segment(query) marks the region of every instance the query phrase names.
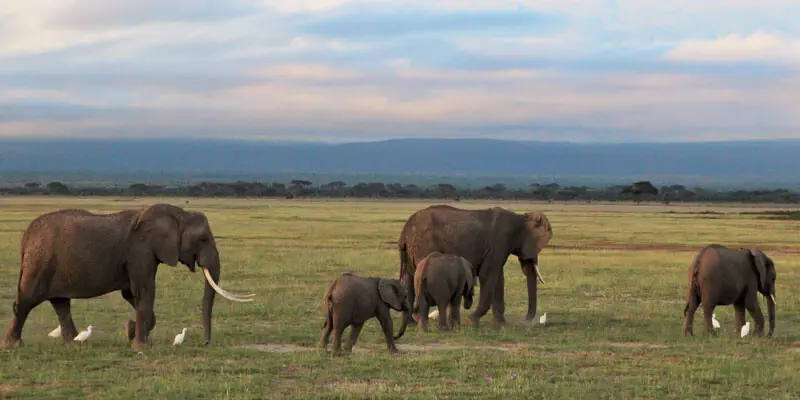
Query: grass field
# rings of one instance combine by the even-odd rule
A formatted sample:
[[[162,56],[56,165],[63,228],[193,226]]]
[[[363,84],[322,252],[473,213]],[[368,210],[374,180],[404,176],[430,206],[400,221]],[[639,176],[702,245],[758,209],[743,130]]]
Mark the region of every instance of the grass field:
[[[398,343],[399,355],[388,354],[376,319],[367,323],[352,355],[334,358],[315,351],[322,324],[321,296],[327,284],[342,271],[395,278],[398,273],[398,256],[394,243],[407,216],[428,204],[421,202],[280,201],[219,199],[197,200],[170,199],[166,201],[207,213],[222,253],[222,288],[239,293],[256,292],[257,301],[237,304],[217,296],[212,347],[202,347],[201,310],[203,274],[161,265],[157,279],[156,316],[151,348],[141,355],[128,346],[121,327],[134,313],[117,292],[95,299],[73,301],[73,316],[80,331],[90,324],[96,329],[86,345],[67,345],[46,336],[58,323],[49,302],[33,310],[23,330],[24,347],[0,351],[0,398],[131,398],[185,399],[336,398],[553,398],[573,399],[800,398],[800,231],[800,221],[767,220],[741,211],[754,211],[753,206],[552,204],[465,202],[457,204],[468,209],[499,205],[518,211],[545,210],[555,231],[551,245],[540,255],[540,268],[547,284],[539,284],[539,313],[548,312],[548,324],[531,328],[518,327],[526,309],[524,277],[514,256],[506,264],[506,328],[493,330],[486,315],[481,328],[448,333],[420,333],[413,326]],[[687,267],[700,246],[714,242],[735,246],[760,246],[775,260],[777,271],[777,324],[774,338],[740,337],[732,329],[733,307],[721,307],[715,310],[723,331],[716,337],[705,336],[699,312],[693,338],[681,337]],[[19,267],[19,237],[31,219],[41,213],[64,207],[81,207],[100,212],[139,207],[162,199],[4,198],[0,200],[0,325],[3,334],[10,320]],[[172,338],[184,326],[189,328],[184,346],[171,347]]]

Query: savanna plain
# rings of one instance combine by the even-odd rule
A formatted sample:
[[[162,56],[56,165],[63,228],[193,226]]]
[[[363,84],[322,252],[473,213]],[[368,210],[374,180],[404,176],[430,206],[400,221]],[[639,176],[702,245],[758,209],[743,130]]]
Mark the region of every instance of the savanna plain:
[[[491,311],[477,330],[465,325],[458,331],[421,333],[413,325],[398,342],[399,355],[388,353],[377,320],[368,321],[352,354],[334,358],[316,351],[323,322],[321,297],[328,284],[342,272],[397,278],[399,261],[395,243],[407,216],[431,203],[407,201],[358,201],[227,199],[87,198],[0,198],[0,322],[3,333],[10,321],[19,268],[19,238],[29,222],[39,214],[61,208],[78,207],[105,213],[163,201],[207,213],[223,258],[221,287],[236,293],[257,293],[255,302],[234,304],[218,295],[214,307],[212,344],[204,348],[201,322],[202,272],[191,274],[185,266],[159,268],[155,306],[157,324],[151,335],[151,347],[140,354],[128,346],[122,328],[133,312],[117,291],[99,298],[72,301],[73,316],[79,331],[93,324],[94,332],[87,343],[66,345],[46,335],[57,326],[56,314],[47,302],[33,310],[24,328],[22,348],[0,350],[0,398],[136,398],[181,399],[345,398],[552,398],[575,399],[800,398],[800,252],[800,221],[782,220],[764,212],[779,206],[706,205],[560,204],[509,202],[462,202],[453,204],[467,209],[500,206],[516,211],[544,210],[553,226],[554,238],[540,256],[540,269],[546,283],[540,284],[537,317],[547,311],[546,325],[520,326],[527,308],[525,280],[515,256],[506,263],[506,328],[490,328]],[[733,308],[720,306],[715,311],[722,326],[717,336],[705,335],[701,311],[696,315],[694,337],[684,338],[681,332],[688,266],[699,249],[708,243],[760,247],[775,261],[777,272],[777,312],[775,337],[740,337],[733,329]],[[173,347],[171,339],[185,326],[189,329],[183,346]],[[402,316],[394,312],[395,332]]]

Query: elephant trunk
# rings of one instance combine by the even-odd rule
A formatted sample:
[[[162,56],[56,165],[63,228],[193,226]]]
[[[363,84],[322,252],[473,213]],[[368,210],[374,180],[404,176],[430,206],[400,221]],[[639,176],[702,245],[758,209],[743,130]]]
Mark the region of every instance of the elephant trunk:
[[[775,324],[775,308],[774,293],[771,295],[766,297],[768,311],[769,325],[769,331],[768,336],[772,336],[774,332]]]
[[[395,341],[400,338],[404,335],[405,331],[411,320],[411,314],[410,303],[408,299],[405,302],[405,310],[403,310],[403,316],[401,325],[399,330],[397,334],[394,338]]]
[[[224,290],[218,285],[221,270],[219,253],[215,246],[211,246],[201,250],[197,262],[203,271],[205,279],[205,284],[203,302],[203,318],[205,345],[210,344],[211,334],[211,320],[214,300],[217,293],[230,300],[240,302],[245,302],[252,301],[254,294],[244,295],[235,295]]]
[[[204,345],[209,345],[211,338],[211,322],[213,306],[216,294],[216,292],[207,280],[205,284],[203,300],[203,315]],[[210,278],[217,282],[219,281],[220,273],[220,267],[218,262],[215,264],[202,265],[204,273],[210,275]]]
[[[532,260],[527,260],[521,263],[523,271],[526,276],[528,296],[528,311],[526,317],[525,316],[526,321],[532,321],[536,315],[537,307],[537,288],[538,282],[541,278],[538,271],[537,259]]]

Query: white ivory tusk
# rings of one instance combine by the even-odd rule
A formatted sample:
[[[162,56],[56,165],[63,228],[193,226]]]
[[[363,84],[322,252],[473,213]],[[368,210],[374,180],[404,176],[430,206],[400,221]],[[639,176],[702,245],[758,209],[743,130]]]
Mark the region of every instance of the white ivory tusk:
[[[538,268],[538,264],[534,264],[534,268],[538,279],[540,280],[540,282],[544,284],[545,283],[542,277],[541,276],[540,272]]]
[[[775,302],[775,298],[774,294],[771,294],[770,297],[773,302],[774,304]]]
[[[209,271],[205,268],[202,268],[207,281],[215,291],[227,299],[232,301],[243,302],[248,302],[254,300],[251,298],[241,298],[228,292],[224,290],[215,283],[211,276]],[[256,294],[249,294],[251,295],[240,296],[243,297],[252,297]]]

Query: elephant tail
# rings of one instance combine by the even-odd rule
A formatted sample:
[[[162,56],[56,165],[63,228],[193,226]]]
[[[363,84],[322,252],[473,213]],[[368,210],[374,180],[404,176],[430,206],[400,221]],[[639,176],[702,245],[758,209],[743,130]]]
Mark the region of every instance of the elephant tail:
[[[332,327],[333,325],[332,314],[333,316],[332,307],[333,309],[332,292],[337,281],[333,281],[326,290],[323,296],[323,312],[325,320],[323,324],[323,328]]]
[[[700,291],[697,279],[698,271],[699,273],[701,259],[704,252],[708,247],[700,252],[695,258],[692,263],[689,273],[689,284],[687,290],[686,298],[686,302],[684,310],[684,317],[687,313],[693,298],[697,300],[698,304],[700,301]]]
[[[410,272],[409,267],[410,261],[407,247],[404,239],[402,237],[398,242],[398,248],[400,260],[399,274],[399,278],[402,279],[406,274]]]

